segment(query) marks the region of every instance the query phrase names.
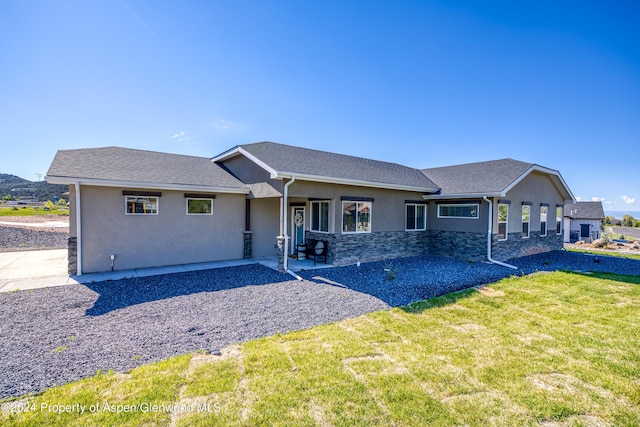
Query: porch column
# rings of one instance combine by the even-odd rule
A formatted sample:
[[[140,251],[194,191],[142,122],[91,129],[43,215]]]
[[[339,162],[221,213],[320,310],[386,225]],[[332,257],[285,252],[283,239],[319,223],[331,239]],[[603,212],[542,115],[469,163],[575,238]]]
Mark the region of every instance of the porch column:
[[[281,272],[285,272],[284,263],[285,258],[286,254],[285,241],[285,237],[281,235],[277,237],[278,260],[278,271]]]

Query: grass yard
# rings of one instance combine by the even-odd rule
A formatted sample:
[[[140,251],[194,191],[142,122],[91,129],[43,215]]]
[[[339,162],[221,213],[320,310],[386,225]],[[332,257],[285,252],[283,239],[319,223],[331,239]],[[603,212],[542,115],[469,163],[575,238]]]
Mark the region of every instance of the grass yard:
[[[248,425],[369,426],[373,425],[486,426],[639,426],[640,418],[640,277],[556,272],[508,279],[479,290],[470,290],[303,331],[264,338],[224,349],[221,356],[198,354],[181,356],[136,369],[127,374],[108,373],[49,390],[37,396],[4,403],[30,412],[0,415],[0,425],[173,425],[177,426]],[[87,405],[83,416],[75,412],[60,413],[57,405]],[[170,405],[179,405],[180,410],[169,413]]]
[[[594,249],[580,249],[570,248],[566,250],[571,252],[582,253],[586,253],[590,254],[608,256],[612,256],[631,259],[640,260],[640,254],[633,254],[611,251],[605,251]]]
[[[0,208],[0,217],[13,216],[25,216],[48,215],[53,215],[68,216],[69,212],[68,208],[64,207],[56,207],[50,210],[46,210],[42,207],[20,206],[10,207],[4,206]]]

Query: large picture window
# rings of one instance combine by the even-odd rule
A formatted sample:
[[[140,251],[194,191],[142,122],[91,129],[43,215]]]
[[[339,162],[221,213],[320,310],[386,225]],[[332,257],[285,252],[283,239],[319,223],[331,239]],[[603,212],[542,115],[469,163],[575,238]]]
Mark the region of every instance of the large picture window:
[[[329,232],[329,223],[330,201],[311,201],[311,224],[310,231],[319,232]]]
[[[562,207],[558,206],[556,209],[556,233],[557,235],[561,234],[562,230],[562,222],[563,212]]]
[[[438,218],[454,218],[479,219],[479,206],[476,202],[476,204],[442,204],[438,205]]]
[[[507,240],[508,236],[508,209],[509,205],[502,203],[498,205],[498,240]]]
[[[371,213],[372,203],[365,201],[342,201],[342,229],[343,233],[367,233],[371,231]]]
[[[528,205],[522,205],[522,237],[525,238],[529,238],[530,234],[530,227],[529,229],[530,221],[530,206]]]
[[[547,236],[547,232],[548,208],[547,206],[540,206],[540,236],[543,237]]]
[[[406,230],[426,230],[426,204],[406,204]]]
[[[125,196],[125,213],[128,215],[158,215],[158,197],[146,196]]]
[[[203,198],[187,198],[186,201],[187,211],[187,215],[212,215],[212,209],[213,199]]]

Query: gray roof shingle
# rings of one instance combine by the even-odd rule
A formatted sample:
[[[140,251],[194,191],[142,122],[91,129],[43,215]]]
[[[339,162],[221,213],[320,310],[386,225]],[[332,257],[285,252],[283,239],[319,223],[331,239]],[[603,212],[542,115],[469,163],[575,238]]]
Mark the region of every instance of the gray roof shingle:
[[[240,147],[273,169],[279,172],[318,176],[346,180],[354,180],[382,184],[388,184],[399,186],[416,187],[422,189],[435,189],[439,187],[419,170],[398,164],[317,150],[269,142],[260,142],[251,144],[240,145]]]
[[[78,179],[86,179],[156,184],[161,184],[238,189],[248,189],[244,184],[207,158],[117,147],[63,150],[58,151],[48,171],[47,176],[59,178],[69,178],[69,182]]]
[[[574,219],[582,219],[603,220],[605,216],[604,210],[601,202],[597,201],[586,201],[582,202],[578,202],[565,205],[564,212],[564,216]]]
[[[531,168],[533,164],[508,158],[505,159],[425,169],[421,170],[428,178],[439,186],[443,195],[470,194],[483,194],[500,193]]]

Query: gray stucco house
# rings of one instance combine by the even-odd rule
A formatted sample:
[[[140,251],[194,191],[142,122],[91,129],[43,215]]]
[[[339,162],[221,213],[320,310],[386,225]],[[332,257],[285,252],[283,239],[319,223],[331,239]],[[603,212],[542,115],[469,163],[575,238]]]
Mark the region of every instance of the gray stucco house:
[[[601,222],[605,219],[605,215],[602,202],[598,201],[581,201],[565,205],[564,216],[564,228],[565,230],[564,241],[572,243],[581,240],[588,242],[592,242],[600,237]]]
[[[237,146],[211,159],[114,147],[62,150],[57,153],[47,174],[47,182],[70,185],[70,273],[74,274],[221,260],[279,256],[283,270],[287,268],[287,255],[295,252],[297,243],[310,239],[327,241],[328,261],[336,265],[429,253],[475,260],[489,260],[500,263],[515,257],[563,248],[563,206],[576,201],[559,172],[534,164],[508,159],[420,170],[397,164],[268,142]]]

